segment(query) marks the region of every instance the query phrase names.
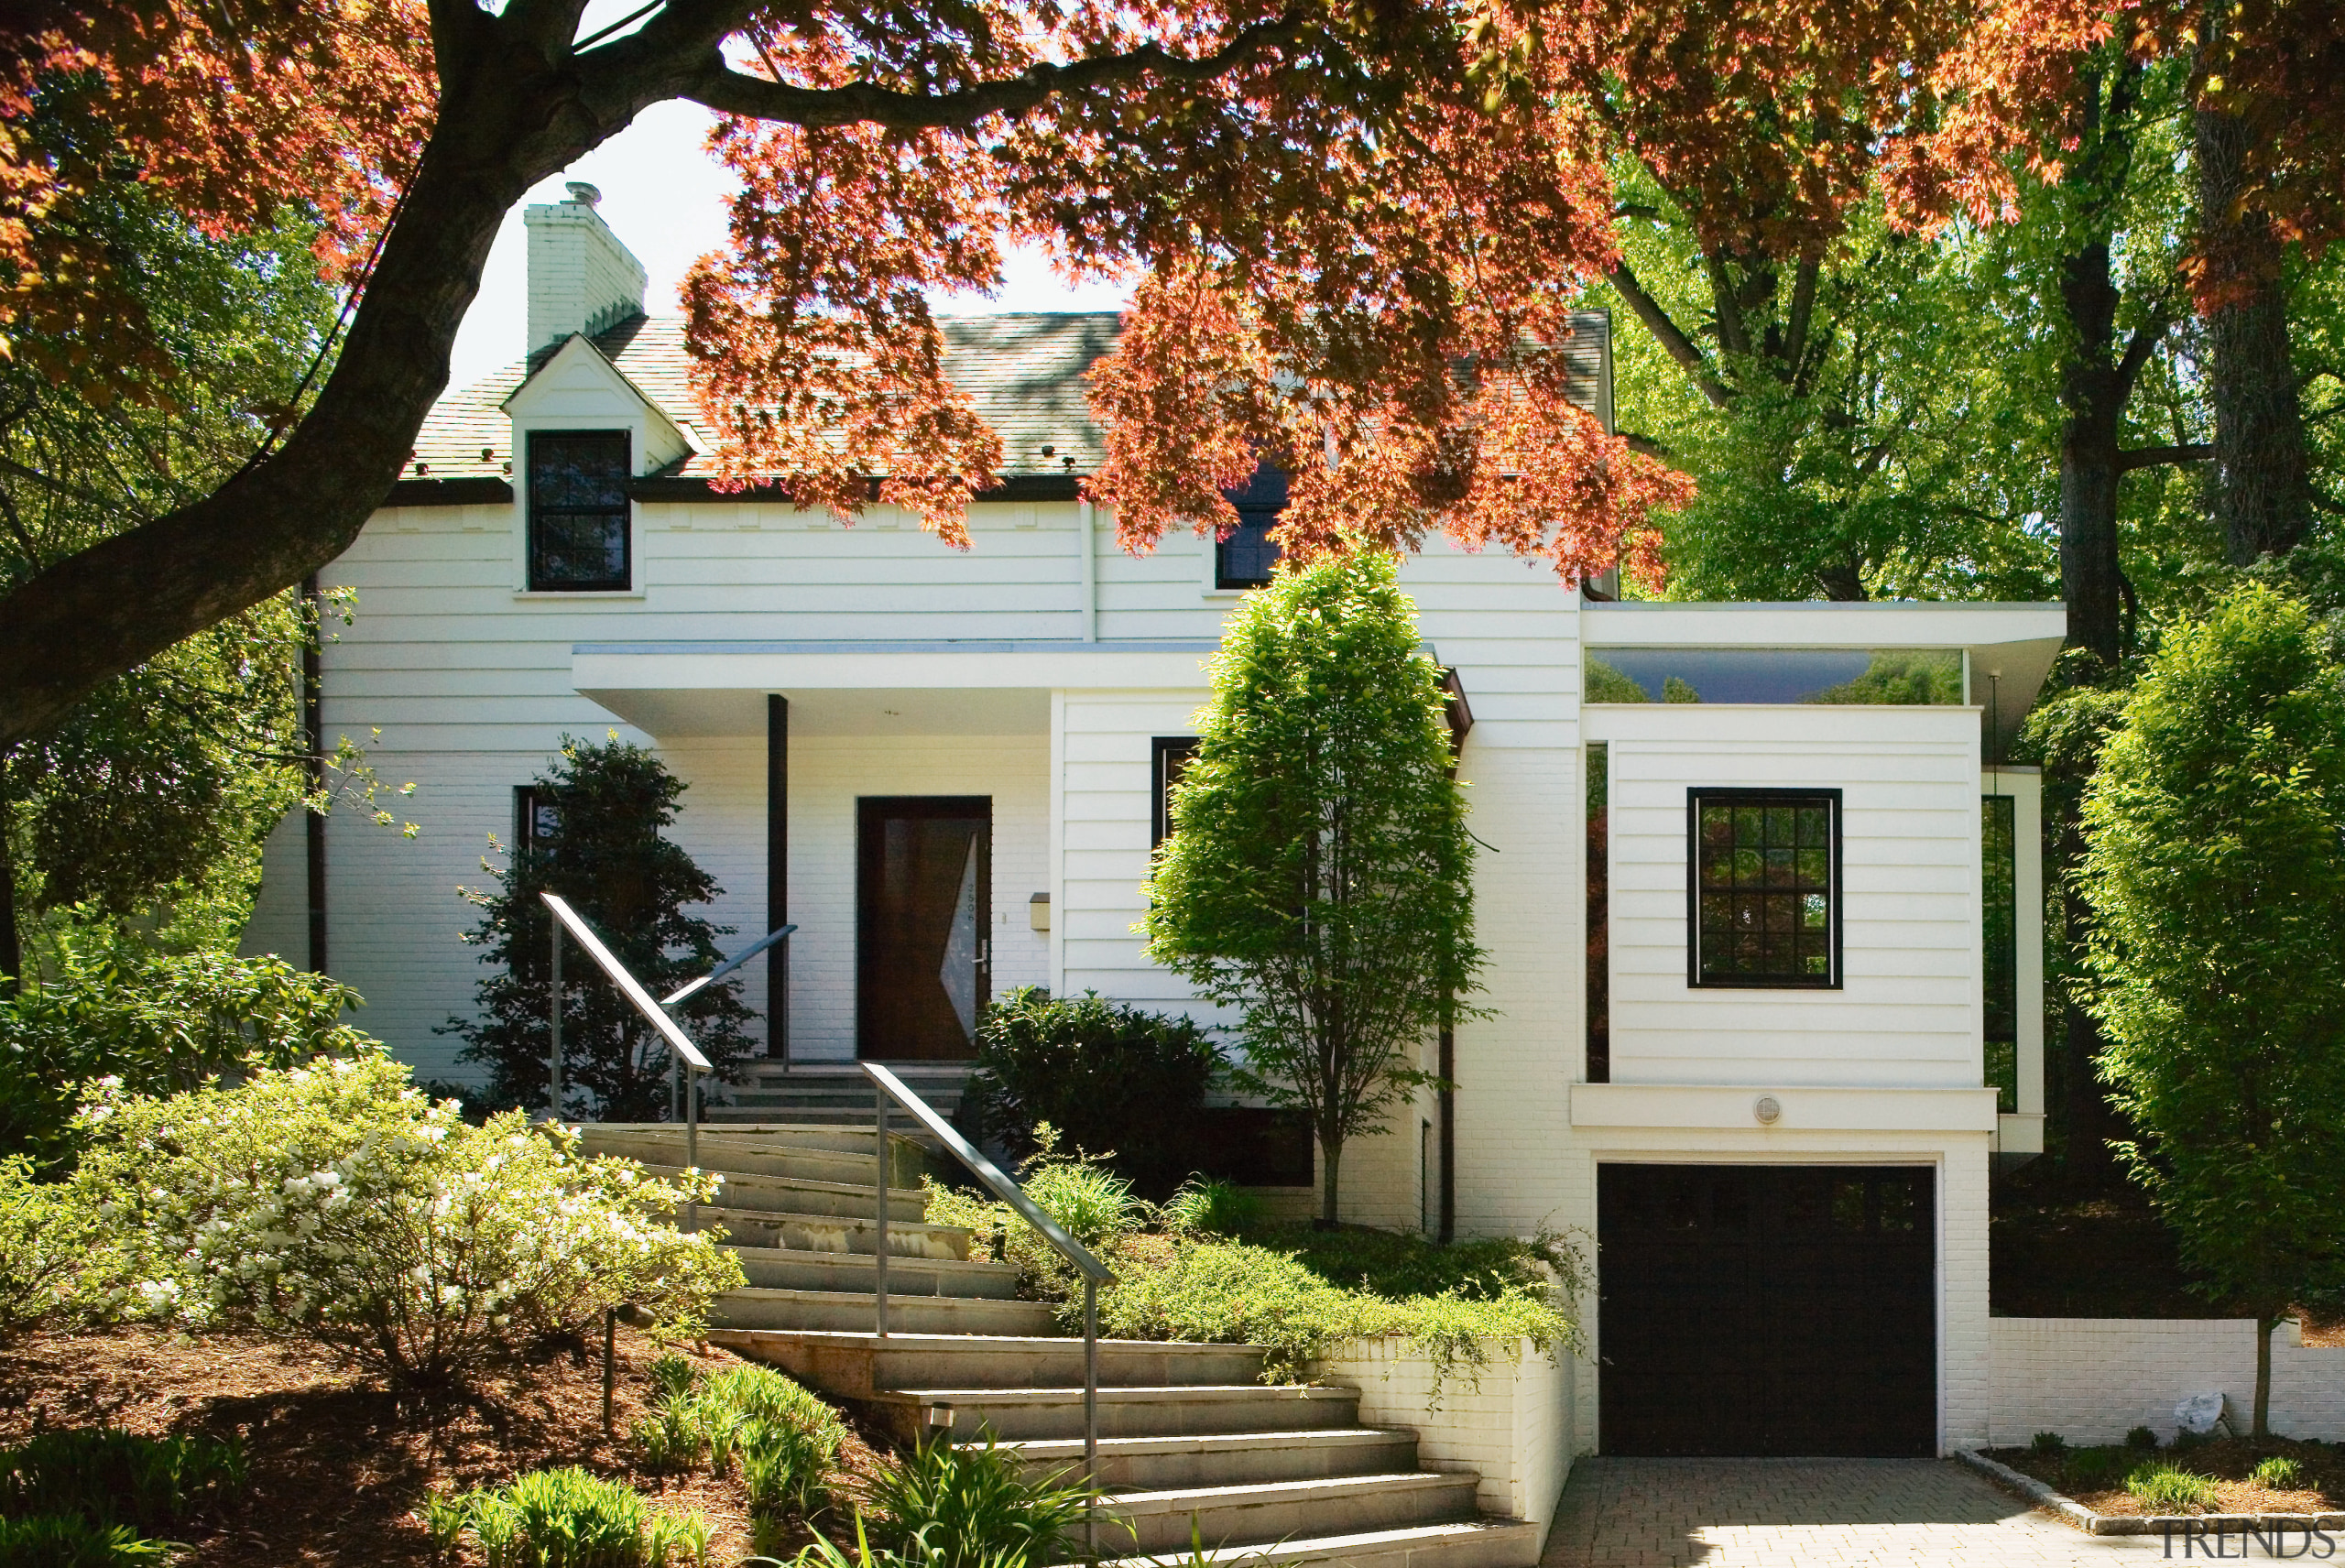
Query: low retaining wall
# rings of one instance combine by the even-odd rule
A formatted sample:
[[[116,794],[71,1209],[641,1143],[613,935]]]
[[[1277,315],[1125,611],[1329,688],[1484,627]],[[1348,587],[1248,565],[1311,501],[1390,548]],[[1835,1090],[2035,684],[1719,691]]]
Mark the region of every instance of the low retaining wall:
[[[1987,1447],[2023,1446],[2038,1432],[2056,1432],[2074,1444],[2115,1443],[2132,1427],[2148,1425],[2165,1443],[2176,1433],[2175,1405],[2187,1395],[2220,1389],[2226,1396],[2226,1415],[2243,1432],[2252,1413],[2255,1377],[2255,1325],[2252,1320],[2150,1320],[1995,1317],[1989,1322],[1992,1369]],[[2304,1347],[2298,1324],[2288,1321],[2274,1331],[2270,1423],[2275,1432],[2294,1438],[2345,1439],[2345,1347]]]
[[[1487,1513],[1530,1520],[1546,1534],[1573,1462],[1568,1437],[1574,1360],[1567,1350],[1550,1357],[1526,1341],[1487,1343],[1485,1366],[1456,1367],[1437,1388],[1431,1356],[1403,1338],[1342,1343],[1310,1365],[1314,1380],[1358,1388],[1363,1426],[1409,1430],[1417,1435],[1420,1463],[1430,1471],[1478,1472],[1478,1504]]]

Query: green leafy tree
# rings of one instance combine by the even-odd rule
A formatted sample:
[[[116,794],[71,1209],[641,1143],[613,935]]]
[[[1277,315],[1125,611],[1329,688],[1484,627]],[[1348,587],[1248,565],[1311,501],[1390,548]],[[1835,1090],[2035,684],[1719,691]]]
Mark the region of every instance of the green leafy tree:
[[[2119,1152],[2153,1195],[2207,1295],[2242,1305],[2260,1323],[2253,1434],[2268,1434],[2271,1330],[2293,1304],[2345,1281],[2345,668],[2301,602],[2252,583],[2227,597],[2205,622],[2173,630],[2132,694],[2086,800],[2082,887],[2098,918],[2089,960],[2100,984],[2094,1007],[2110,1040],[2100,1065],[2140,1137]]]
[[[715,939],[732,931],[685,912],[721,895],[723,889],[661,831],[674,822],[684,786],[649,749],[620,742],[614,735],[602,746],[566,739],[560,760],[535,783],[543,823],[528,844],[515,845],[507,869],[487,868],[499,887],[467,895],[484,912],[472,941],[492,971],[477,986],[479,1017],[452,1019],[440,1030],[467,1040],[460,1060],[489,1068],[491,1102],[539,1109],[549,1103],[551,915],[540,896],[549,891],[567,899],[655,998],[711,970],[723,959]],[[591,1111],[606,1120],[659,1120],[669,1114],[668,1047],[590,960],[565,938],[562,1046],[565,1118]],[[748,1011],[730,979],[701,988],[672,1012],[721,1074],[749,1050]]]
[[[1321,1155],[1321,1224],[1336,1222],[1341,1154],[1347,1138],[1378,1130],[1402,1094],[1431,1080],[1416,1061],[1421,1046],[1470,985],[1483,958],[1471,935],[1472,842],[1443,723],[1438,671],[1420,650],[1412,603],[1398,586],[1393,560],[1368,550],[1283,573],[1240,605],[1214,663],[1214,699],[1199,716],[1199,749],[1172,802],[1173,830],[1155,860],[1143,930],[1151,955],[1241,1015],[1246,1062],[1232,1074],[1244,1088],[1309,1113]]]
[[[233,947],[258,882],[260,844],[273,825],[312,788],[298,704],[300,652],[319,632],[314,606],[285,592],[217,622],[99,685],[60,718],[0,755],[0,972],[62,971],[76,926],[135,930],[162,950]],[[144,310],[141,336],[177,369],[143,397],[129,397],[89,378],[54,373],[86,351],[71,326],[22,322],[0,361],[0,590],[13,588],[86,550],[207,494],[245,465],[303,397],[302,384],[328,341],[339,301],[311,251],[317,225],[295,213],[244,234],[207,233],[137,181],[108,180],[51,221],[70,226],[134,284]],[[44,110],[27,128],[47,157],[105,156],[102,133]]]

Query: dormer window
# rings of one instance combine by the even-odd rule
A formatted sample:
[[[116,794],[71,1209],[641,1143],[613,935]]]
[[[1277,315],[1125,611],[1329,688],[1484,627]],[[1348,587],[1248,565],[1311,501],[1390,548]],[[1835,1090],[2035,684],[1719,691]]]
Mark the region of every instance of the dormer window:
[[[630,507],[626,487],[631,475],[630,436],[626,430],[533,431],[528,437],[528,586],[530,591],[625,591],[632,587]]]
[[[1245,486],[1224,493],[1237,509],[1239,520],[1227,538],[1216,540],[1215,583],[1217,590],[1241,590],[1267,586],[1281,553],[1279,546],[1268,537],[1288,502],[1288,485],[1285,474],[1263,463]]]

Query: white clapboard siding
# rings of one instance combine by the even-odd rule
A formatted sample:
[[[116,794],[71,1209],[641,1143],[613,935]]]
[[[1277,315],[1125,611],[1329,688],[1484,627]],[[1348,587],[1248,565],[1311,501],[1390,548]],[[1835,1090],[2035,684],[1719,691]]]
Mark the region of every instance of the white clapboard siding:
[[[1594,710],[1593,727],[1609,740],[1611,1062],[1614,1083],[1975,1087],[1980,1081],[1978,721],[1974,712],[1958,708],[1731,708],[1661,704]],[[1831,991],[1694,988],[1686,984],[1686,790],[1694,786],[1830,787],[1843,791],[1843,987]]]

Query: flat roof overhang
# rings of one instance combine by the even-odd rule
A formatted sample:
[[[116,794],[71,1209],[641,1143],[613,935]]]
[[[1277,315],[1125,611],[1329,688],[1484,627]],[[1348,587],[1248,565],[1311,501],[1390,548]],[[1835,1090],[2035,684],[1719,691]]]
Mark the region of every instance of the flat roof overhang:
[[[573,648],[573,679],[579,691],[654,737],[763,734],[769,693],[788,697],[793,733],[852,735],[986,735],[1048,733],[1051,692],[1065,689],[1205,691],[1209,684],[1205,664],[1220,646],[1215,638],[1095,642],[1067,639],[877,641],[579,643]]]
[[[1641,602],[1589,604],[1581,607],[1582,648],[1959,648],[1969,654],[1972,703],[1997,733],[1987,737],[1989,757],[2006,755],[2065,643],[2067,613],[2062,603],[1813,602],[1722,604]]]

